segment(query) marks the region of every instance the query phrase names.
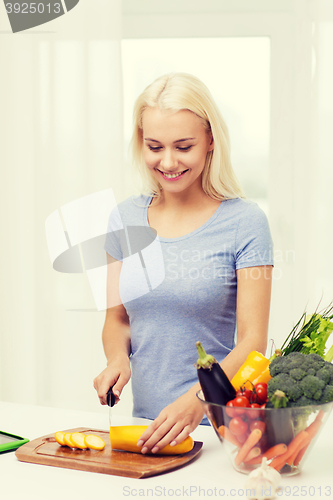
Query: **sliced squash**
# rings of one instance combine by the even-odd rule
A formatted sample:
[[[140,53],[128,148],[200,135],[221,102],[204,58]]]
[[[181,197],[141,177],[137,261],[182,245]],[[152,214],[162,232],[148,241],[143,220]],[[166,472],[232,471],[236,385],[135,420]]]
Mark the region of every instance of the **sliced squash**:
[[[57,431],[59,432],[56,432],[54,438],[55,436],[55,438],[58,443],[59,444],[63,446],[66,446],[66,443],[64,441],[64,435],[65,433],[61,431]]]
[[[105,445],[105,444],[104,440],[100,437],[92,434],[89,434],[85,436],[84,440],[86,447],[87,447],[94,450],[100,450],[104,449]]]
[[[71,440],[77,448],[82,449],[87,449],[87,445],[85,443],[85,434],[79,432],[75,432],[71,434]]]
[[[65,433],[64,436],[64,443],[68,446],[72,448],[76,448],[76,446],[72,440],[71,437],[72,433]]]

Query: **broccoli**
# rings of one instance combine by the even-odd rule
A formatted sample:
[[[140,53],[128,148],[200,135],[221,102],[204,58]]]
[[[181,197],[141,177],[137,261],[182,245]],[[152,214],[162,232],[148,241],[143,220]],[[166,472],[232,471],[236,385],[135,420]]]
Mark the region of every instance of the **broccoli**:
[[[269,367],[270,373],[272,377],[280,373],[285,373],[289,374],[290,370],[295,368],[300,368],[302,364],[302,354],[297,352],[293,352],[287,356],[283,356],[277,357],[271,361]]]
[[[298,383],[291,377],[286,373],[283,372],[270,379],[268,383],[267,390],[268,399],[270,400],[277,389],[284,392],[288,399],[294,401],[301,397],[303,393],[303,389],[301,387],[299,383]]]
[[[324,383],[330,384],[328,385],[333,385],[333,364],[329,362],[326,362],[324,366],[318,371],[316,375],[320,378],[326,382]]]
[[[289,371],[289,375],[294,379],[297,381],[301,380],[307,375],[306,371],[305,371],[301,368],[293,368]]]
[[[322,392],[322,394],[321,398],[319,402],[322,403],[327,403],[331,401],[333,401],[333,385],[326,385],[326,386]]]
[[[274,408],[283,408],[287,407],[288,399],[283,391],[279,390],[276,390],[272,396],[271,398],[271,402]]]
[[[289,406],[294,407],[301,407],[306,406],[317,405],[319,401],[315,401],[314,399],[307,398],[306,396],[302,395],[299,399],[291,403]]]
[[[313,368],[308,368],[307,373],[308,375],[312,375],[312,376],[316,375],[316,370]]]
[[[288,401],[286,407],[298,407],[303,406],[316,405],[333,401],[333,365],[315,353],[305,354],[298,352],[293,352],[288,355],[277,357],[270,362],[270,373],[272,377],[268,383],[267,392],[269,401],[273,402],[276,391],[282,391],[285,395]]]
[[[319,400],[322,394],[322,389],[324,389],[325,385],[326,385],[324,381],[314,375],[310,374],[308,375],[307,375],[300,381],[300,385],[303,391],[304,396],[305,396],[310,399],[311,398],[315,399],[316,401]]]
[[[324,366],[324,367],[317,371],[316,376],[325,382],[325,384],[329,384],[331,376],[330,370],[329,370],[327,366]]]
[[[320,367],[324,366],[326,362],[325,361],[319,354],[314,353],[310,353],[310,354],[305,355],[305,359],[309,364],[309,362],[314,364],[317,368],[318,366]]]

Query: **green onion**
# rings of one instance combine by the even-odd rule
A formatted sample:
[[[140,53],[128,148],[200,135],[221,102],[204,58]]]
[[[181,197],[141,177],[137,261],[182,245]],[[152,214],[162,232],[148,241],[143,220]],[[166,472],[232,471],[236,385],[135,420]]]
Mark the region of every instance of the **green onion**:
[[[333,304],[331,303],[325,310],[308,315],[304,312],[299,320],[290,333],[281,347],[282,355],[287,355],[292,352],[302,352],[303,354],[316,353],[326,360],[331,362],[333,359],[333,345],[326,355],[327,359],[325,357],[325,353],[326,343],[333,330],[333,322],[330,321],[333,317]]]

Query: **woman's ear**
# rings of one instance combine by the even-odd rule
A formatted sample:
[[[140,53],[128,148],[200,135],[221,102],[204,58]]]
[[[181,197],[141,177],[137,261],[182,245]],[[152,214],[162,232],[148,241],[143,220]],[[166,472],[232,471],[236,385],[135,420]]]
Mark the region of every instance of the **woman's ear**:
[[[211,131],[210,133],[210,142],[209,146],[208,151],[212,151],[214,148],[214,141]]]

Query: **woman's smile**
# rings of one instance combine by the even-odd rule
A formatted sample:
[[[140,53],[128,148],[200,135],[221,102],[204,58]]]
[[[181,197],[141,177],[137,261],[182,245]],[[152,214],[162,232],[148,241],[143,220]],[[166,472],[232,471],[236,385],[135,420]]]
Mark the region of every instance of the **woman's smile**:
[[[164,172],[158,169],[156,170],[161,174],[163,178],[169,181],[173,181],[178,180],[187,172],[188,172],[188,169],[181,171],[173,173],[174,172]]]

